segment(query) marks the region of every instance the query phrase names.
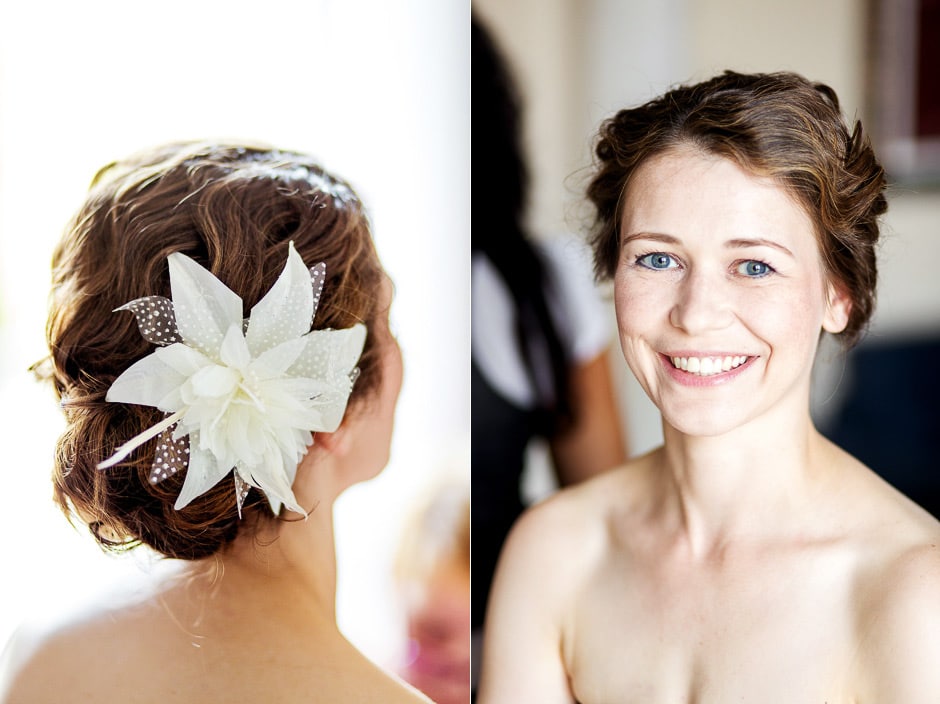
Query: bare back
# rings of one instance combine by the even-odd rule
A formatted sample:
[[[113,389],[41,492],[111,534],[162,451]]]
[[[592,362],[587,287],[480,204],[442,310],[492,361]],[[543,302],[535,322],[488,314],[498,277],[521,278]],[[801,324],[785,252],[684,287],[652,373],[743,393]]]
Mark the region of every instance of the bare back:
[[[421,703],[429,700],[388,675],[360,654],[327,619],[313,629],[302,618],[293,623],[279,613],[250,608],[236,602],[204,601],[176,585],[142,599],[116,607],[104,607],[48,631],[19,633],[7,654],[3,670],[13,675],[0,686],[0,701],[12,703],[62,702],[64,692],[69,702],[241,702],[336,702],[341,701]]]

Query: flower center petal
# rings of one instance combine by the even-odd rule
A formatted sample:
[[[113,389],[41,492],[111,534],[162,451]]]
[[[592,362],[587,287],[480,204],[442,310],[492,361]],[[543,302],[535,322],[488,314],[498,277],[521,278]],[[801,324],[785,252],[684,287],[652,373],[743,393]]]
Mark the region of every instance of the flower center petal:
[[[217,365],[210,365],[196,372],[190,379],[190,388],[195,397],[201,397],[218,398],[231,395],[238,386],[242,376],[237,370]]]
[[[242,370],[246,368],[251,361],[251,357],[241,326],[233,324],[228,329],[220,347],[219,354],[221,362],[227,366]]]

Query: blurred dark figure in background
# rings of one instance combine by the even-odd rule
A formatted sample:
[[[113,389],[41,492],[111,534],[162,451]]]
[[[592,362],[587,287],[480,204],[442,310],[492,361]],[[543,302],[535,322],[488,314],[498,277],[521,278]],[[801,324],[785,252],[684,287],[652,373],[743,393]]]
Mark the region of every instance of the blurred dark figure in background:
[[[627,455],[611,386],[607,354],[610,339],[608,316],[594,291],[588,258],[570,242],[565,245],[539,244],[529,239],[524,223],[528,179],[521,151],[519,103],[510,76],[491,38],[475,16],[472,21],[472,81],[474,142],[472,184],[476,204],[472,234],[472,411],[474,578],[471,616],[475,630],[481,628],[490,584],[503,539],[524,508],[520,487],[527,446],[535,437],[547,438],[559,484],[570,484],[623,463]]]

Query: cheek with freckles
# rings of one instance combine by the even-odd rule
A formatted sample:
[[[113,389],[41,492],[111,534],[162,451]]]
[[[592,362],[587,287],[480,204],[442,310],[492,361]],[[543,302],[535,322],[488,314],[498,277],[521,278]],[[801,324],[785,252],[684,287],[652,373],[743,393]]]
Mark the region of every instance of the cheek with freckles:
[[[724,308],[723,320],[728,324],[719,336],[736,347],[769,357],[796,359],[802,364],[811,362],[823,323],[829,319],[827,293],[819,277],[812,275],[780,277],[761,286],[716,280],[712,288],[715,305]],[[621,266],[615,277],[615,306],[622,349],[626,361],[648,393],[655,382],[661,361],[658,352],[685,339],[692,345],[699,341],[689,337],[672,323],[671,311],[682,305],[679,284],[661,273],[654,276],[639,274],[628,266]]]
[[[626,363],[649,395],[650,391],[649,384],[655,373],[658,360],[651,346],[651,340],[661,334],[663,325],[668,324],[670,301],[667,287],[638,281],[621,267],[615,275],[614,289],[615,309],[621,346]]]
[[[820,334],[823,329],[826,305],[823,287],[815,281],[815,276],[807,280],[795,281],[770,295],[741,305],[745,312],[742,316],[754,334],[766,342],[772,356],[794,356],[802,360],[804,364],[811,365],[816,351]]]

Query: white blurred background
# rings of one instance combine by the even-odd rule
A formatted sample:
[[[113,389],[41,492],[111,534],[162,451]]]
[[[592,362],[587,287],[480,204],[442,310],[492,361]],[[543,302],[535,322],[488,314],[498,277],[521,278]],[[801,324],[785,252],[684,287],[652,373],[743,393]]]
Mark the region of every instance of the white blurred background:
[[[400,646],[400,617],[389,574],[402,519],[418,495],[444,472],[469,472],[469,34],[467,4],[462,0],[270,0],[266,2],[165,0],[147,5],[117,0],[61,1],[48,3],[6,3],[0,11],[0,449],[0,645],[23,619],[64,605],[121,577],[147,559],[104,556],[87,533],[74,531],[52,503],[49,476],[54,442],[63,425],[50,391],[33,381],[26,368],[45,355],[44,332],[51,249],[98,168],[113,159],[166,140],[211,137],[247,138],[310,152],[355,186],[370,212],[380,255],[397,288],[392,321],[405,357],[405,375],[390,466],[378,479],[350,490],[337,507],[340,626],[352,641],[381,664],[393,665]]]
[[[795,71],[835,88],[846,116],[861,118],[870,133],[872,125],[867,83],[871,64],[886,60],[875,56],[868,8],[880,5],[900,17],[919,5],[913,0],[555,0],[472,0],[472,8],[492,33],[512,68],[523,102],[526,153],[531,170],[530,218],[532,233],[584,232],[583,194],[593,135],[602,119],[620,109],[646,102],[675,84],[702,81],[726,69],[748,72]],[[890,208],[882,229],[878,305],[866,346],[888,340],[934,337],[940,332],[940,278],[934,273],[940,258],[940,189],[922,182],[896,184],[889,194]],[[642,453],[661,443],[660,417],[617,354],[613,364],[632,454]],[[820,355],[814,413],[820,419],[833,409],[842,378],[844,361],[840,353],[825,348]],[[902,36],[897,51],[912,52],[917,45],[914,36]],[[931,420],[940,438],[940,411]],[[616,340],[614,317],[611,311],[611,339]],[[533,494],[551,490],[534,483]],[[911,75],[901,75],[899,81],[914,81]]]

